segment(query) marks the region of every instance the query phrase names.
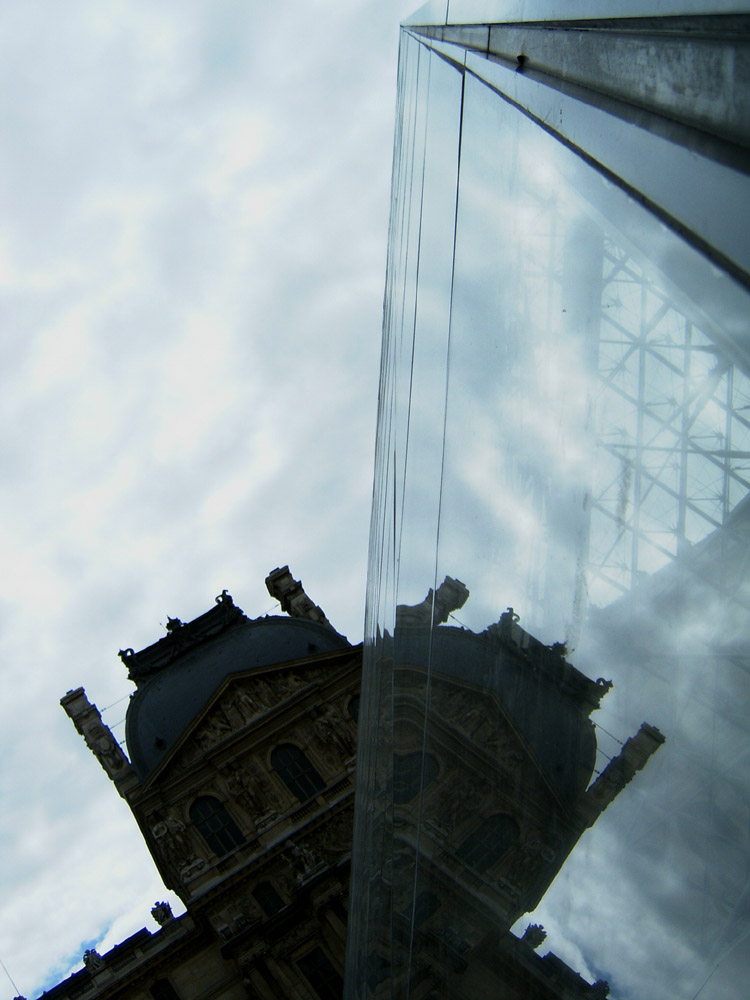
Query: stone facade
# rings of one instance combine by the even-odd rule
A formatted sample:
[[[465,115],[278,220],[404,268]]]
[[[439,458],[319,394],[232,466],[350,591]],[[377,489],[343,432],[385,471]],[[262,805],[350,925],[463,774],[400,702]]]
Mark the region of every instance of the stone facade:
[[[408,995],[413,1000],[473,1000],[484,995],[502,1000],[603,999],[609,992],[605,981],[590,984],[551,953],[535,954],[544,939],[543,927],[532,926],[519,938],[511,930],[524,915],[533,912],[581,837],[665,741],[658,729],[645,723],[594,781],[597,738],[591,715],[613,684],[587,677],[568,661],[563,644],[544,645],[521,627],[519,616],[511,607],[481,633],[446,623],[451,611],[465,603],[470,591],[459,581],[449,577],[416,607],[398,606],[394,631],[380,636],[382,685],[377,748],[367,747],[374,776],[363,872],[356,873],[352,892],[369,891],[367,935],[357,938],[358,982],[368,982],[355,996],[386,1000]]]
[[[284,631],[286,619],[247,619],[225,591],[212,610],[189,624],[170,619],[167,635],[146,650],[120,653],[138,687],[128,712],[128,759],[81,688],[67,693],[61,703],[105,771],[131,809],[166,886],[180,896],[188,911],[176,919],[167,904],[157,902],[151,912],[160,929],[140,932],[105,955],[87,952],[83,969],[45,994],[54,1000],[109,997],[121,1000],[242,1000],[340,996],[343,973],[352,831],[356,721],[350,705],[359,692],[362,652],[335,632],[321,611]],[[202,659],[215,675],[219,656],[232,658],[213,690],[179,733],[180,718],[164,719],[164,735],[153,735],[143,719],[162,684],[174,702],[180,698],[179,671],[193,684]],[[253,664],[254,651],[268,631],[285,637],[279,663]],[[286,570],[285,586],[293,588],[297,606],[313,605]],[[149,755],[160,741],[165,744],[155,765]],[[264,647],[261,659],[274,660]]]
[[[142,930],[104,955],[87,950],[81,970],[45,994],[49,1000],[341,1000],[349,903],[355,761],[363,647],[347,643],[284,567],[268,575],[267,587],[284,601],[290,618],[247,619],[225,591],[211,610],[188,624],[170,618],[166,636],[144,650],[120,652],[137,687],[127,711],[128,758],[80,687],[60,702],[119,793],[129,805],[165,884],[183,900],[187,912],[176,919],[164,901],[151,909],[158,931]],[[389,845],[377,854],[382,902],[393,937],[387,949],[378,943],[370,956],[372,997],[401,996],[394,949],[409,947],[420,978],[408,987],[413,1000],[494,996],[507,1000],[606,997],[606,983],[589,984],[553,955],[537,956],[545,931],[534,925],[519,939],[509,927],[535,907],[577,841],[664,740],[659,731],[645,724],[590,787],[596,741],[589,715],[612,685],[587,678],[567,662],[562,646],[545,647],[522,629],[511,608],[481,635],[449,626],[430,629],[430,612],[442,621],[469,596],[462,582],[450,578],[415,608],[400,607],[392,643],[396,666],[390,699],[400,724],[377,732],[386,749],[373,776],[371,837]],[[418,867],[430,891],[404,891]],[[499,670],[497,690],[485,682],[491,663]],[[425,697],[429,648],[429,708]]]

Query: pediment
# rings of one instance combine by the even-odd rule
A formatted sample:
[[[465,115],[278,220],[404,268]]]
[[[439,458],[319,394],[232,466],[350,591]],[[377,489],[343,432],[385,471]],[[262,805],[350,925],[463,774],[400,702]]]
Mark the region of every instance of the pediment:
[[[238,672],[227,677],[193,719],[160,764],[149,777],[147,784],[152,785],[182,772],[200,760],[207,752],[253,727],[264,724],[268,718],[312,687],[329,680],[339,664],[343,665],[353,658],[354,649],[350,648],[303,662]]]

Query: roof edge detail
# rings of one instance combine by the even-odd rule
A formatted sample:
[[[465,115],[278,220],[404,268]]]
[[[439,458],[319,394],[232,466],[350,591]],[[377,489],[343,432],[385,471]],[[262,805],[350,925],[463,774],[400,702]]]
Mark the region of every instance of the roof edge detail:
[[[131,648],[120,650],[118,654],[128,669],[128,678],[138,685],[166,667],[181,655],[214,638],[247,622],[247,618],[241,608],[234,604],[232,597],[225,588],[215,599],[215,606],[208,611],[189,622],[184,623],[178,618],[168,617],[167,635],[137,653]]]

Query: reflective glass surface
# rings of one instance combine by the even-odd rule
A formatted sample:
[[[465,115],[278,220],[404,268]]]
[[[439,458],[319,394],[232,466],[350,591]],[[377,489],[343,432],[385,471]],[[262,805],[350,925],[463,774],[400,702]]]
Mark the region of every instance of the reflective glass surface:
[[[750,970],[750,786],[748,730],[750,699],[750,378],[747,295],[737,286],[722,296],[727,277],[639,203],[491,88],[403,34],[372,527],[346,991],[347,997],[450,998],[646,997],[729,1000],[742,995]]]

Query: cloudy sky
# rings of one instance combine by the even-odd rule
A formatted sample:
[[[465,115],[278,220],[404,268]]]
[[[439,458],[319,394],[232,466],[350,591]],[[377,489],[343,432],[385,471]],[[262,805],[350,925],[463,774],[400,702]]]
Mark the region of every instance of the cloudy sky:
[[[65,691],[83,684],[121,740],[129,684],[116,650],[157,640],[168,615],[189,619],[207,610],[225,586],[251,617],[274,609],[262,583],[267,570],[287,562],[341,632],[358,642],[362,629],[399,24],[418,4],[409,0],[287,3],[183,0],[45,3],[40,0],[6,0],[0,12],[2,143],[0,248],[2,517],[0,521],[2,682],[0,824],[0,955],[20,991],[30,998],[80,966],[84,947],[107,948],[151,921],[150,905],[166,896],[133,821],[57,703]]]

